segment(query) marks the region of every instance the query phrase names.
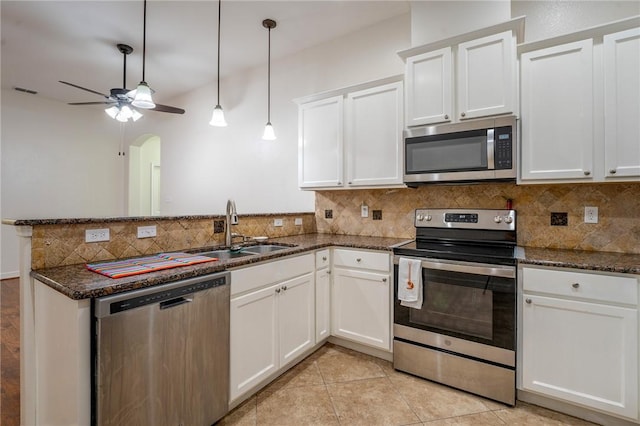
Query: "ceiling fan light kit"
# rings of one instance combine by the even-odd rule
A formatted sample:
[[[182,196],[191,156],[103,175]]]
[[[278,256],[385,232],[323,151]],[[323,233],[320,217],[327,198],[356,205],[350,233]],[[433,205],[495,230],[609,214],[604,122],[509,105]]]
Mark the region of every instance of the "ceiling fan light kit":
[[[226,127],[227,123],[224,116],[224,112],[220,104],[220,44],[221,22],[221,0],[218,0],[218,26],[217,49],[217,103],[213,111],[211,120],[210,120],[209,124],[213,126],[220,127]]]
[[[272,29],[276,27],[276,21],[269,19],[265,19],[262,23],[263,27],[267,28],[269,36],[268,37],[268,119],[264,131],[262,138],[264,140],[275,140],[276,138],[274,130],[270,120],[270,92],[270,74],[271,66],[270,68],[271,48],[271,39],[270,34]]]

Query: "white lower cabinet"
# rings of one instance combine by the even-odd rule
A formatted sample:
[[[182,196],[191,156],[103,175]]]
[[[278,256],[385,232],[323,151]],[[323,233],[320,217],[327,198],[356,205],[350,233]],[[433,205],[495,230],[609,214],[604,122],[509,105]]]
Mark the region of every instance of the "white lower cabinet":
[[[388,253],[340,249],[334,249],[332,273],[333,278],[332,289],[332,335],[388,351],[390,351],[391,309],[390,258]]]
[[[591,408],[602,412],[637,421],[639,412],[638,363],[638,278],[633,276],[619,276],[595,274],[563,269],[546,269],[524,267],[523,271],[522,318],[522,337],[521,388],[541,395]]]
[[[297,257],[232,271],[232,292],[230,310],[230,402],[234,401],[287,365],[315,344],[315,299],[313,254]],[[288,274],[296,277],[274,281],[274,277],[281,277]],[[234,294],[234,289],[244,291]]]
[[[316,256],[315,289],[316,323],[316,342],[320,342],[328,338],[331,332],[331,288],[330,253],[330,249],[317,251]]]

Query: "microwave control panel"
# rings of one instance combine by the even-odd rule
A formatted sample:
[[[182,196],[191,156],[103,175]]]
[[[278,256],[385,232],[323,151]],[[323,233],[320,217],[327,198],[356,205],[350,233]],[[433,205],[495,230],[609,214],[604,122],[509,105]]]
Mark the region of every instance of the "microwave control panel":
[[[512,126],[500,127],[495,129],[495,148],[494,159],[495,169],[499,170],[504,169],[511,169],[513,165],[512,151],[513,147],[512,134]]]

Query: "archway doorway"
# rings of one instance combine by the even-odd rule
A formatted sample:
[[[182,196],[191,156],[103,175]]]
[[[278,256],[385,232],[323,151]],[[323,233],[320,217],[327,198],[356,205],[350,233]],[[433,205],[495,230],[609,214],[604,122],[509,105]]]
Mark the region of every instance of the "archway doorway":
[[[156,135],[147,134],[140,137],[129,147],[129,198],[128,203],[130,216],[151,216],[160,215],[160,178],[161,156],[161,139]]]

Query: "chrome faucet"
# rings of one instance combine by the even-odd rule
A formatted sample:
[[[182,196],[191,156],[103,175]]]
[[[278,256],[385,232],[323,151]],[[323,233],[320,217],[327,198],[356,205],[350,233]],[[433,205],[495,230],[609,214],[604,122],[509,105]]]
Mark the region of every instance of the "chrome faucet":
[[[238,219],[235,202],[231,199],[227,200],[226,210],[225,233],[225,247],[231,247],[232,242],[232,238],[231,225],[238,225]]]

